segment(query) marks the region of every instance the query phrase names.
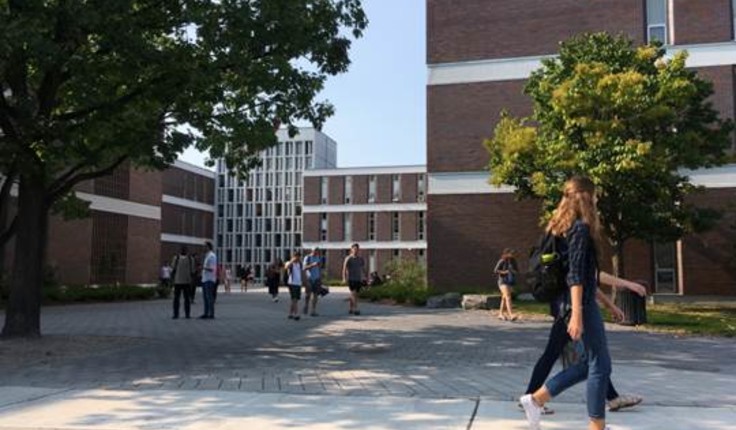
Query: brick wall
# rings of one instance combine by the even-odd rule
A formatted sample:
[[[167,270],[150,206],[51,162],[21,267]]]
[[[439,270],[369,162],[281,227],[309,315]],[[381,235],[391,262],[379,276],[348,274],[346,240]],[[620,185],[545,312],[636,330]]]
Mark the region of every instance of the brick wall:
[[[674,24],[674,41],[677,45],[721,42],[733,40],[732,25],[731,0],[674,0],[673,14]]]
[[[304,183],[303,188],[303,202],[305,206],[310,205],[316,205],[320,204],[320,177],[313,177],[304,177],[303,179]]]
[[[427,0],[427,63],[438,63],[551,54],[558,50],[558,42],[581,32],[602,31],[627,34],[638,41],[643,41],[645,25],[643,0],[510,0],[490,2],[486,0],[463,0],[462,6],[455,0]]]
[[[156,171],[137,169],[131,169],[129,180],[129,200],[134,202],[157,206],[161,205],[162,188],[162,172]]]
[[[152,240],[152,238],[160,238],[161,228],[160,221],[136,217],[129,217],[127,233],[127,247],[126,282],[138,284],[145,283],[155,283],[158,278],[158,270],[163,261],[160,260],[161,253],[161,249],[159,240]]]
[[[356,204],[366,204],[368,199],[369,177],[366,175],[357,175],[353,177],[353,202]]]
[[[51,216],[49,224],[47,255],[47,265],[53,268],[59,281],[65,284],[86,284],[90,282],[91,264],[92,219],[88,218],[79,220],[65,221],[59,216]],[[11,247],[7,246],[6,250],[11,251]]]
[[[506,110],[513,116],[523,116],[531,114],[531,104],[529,99],[522,94],[524,81],[513,81],[434,86],[429,86],[427,90],[427,160],[429,172],[465,171],[476,171],[485,169],[489,158],[486,150],[482,144],[485,139],[491,137],[502,110]]]
[[[172,166],[165,170],[162,175],[162,190],[163,194],[199,202],[210,204],[214,204],[214,197],[215,179]]]

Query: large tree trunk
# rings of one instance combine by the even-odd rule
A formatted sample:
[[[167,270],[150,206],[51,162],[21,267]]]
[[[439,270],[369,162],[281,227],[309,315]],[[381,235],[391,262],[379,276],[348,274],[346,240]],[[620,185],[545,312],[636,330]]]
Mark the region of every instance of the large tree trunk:
[[[10,293],[5,322],[2,333],[2,337],[40,337],[40,320],[41,292],[43,280],[45,251],[48,223],[48,208],[43,181],[29,176],[22,176],[19,187],[18,206],[18,222],[16,236],[14,261],[10,284]]]

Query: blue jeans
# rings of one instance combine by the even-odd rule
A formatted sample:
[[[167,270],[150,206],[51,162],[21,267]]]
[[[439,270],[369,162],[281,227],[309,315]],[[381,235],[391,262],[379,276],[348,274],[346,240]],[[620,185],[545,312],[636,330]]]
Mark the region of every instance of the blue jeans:
[[[563,318],[556,318],[550,330],[548,341],[544,352],[537,362],[533,370],[532,375],[525,394],[531,394],[543,386],[544,382],[548,378],[555,363],[560,357],[566,344],[571,341],[567,331],[567,325]],[[612,400],[620,396],[609,379],[609,383],[606,396],[606,400]]]
[[[589,302],[584,304],[583,313],[583,341],[587,358],[569,367],[556,375],[545,384],[551,395],[555,397],[564,391],[587,378],[586,399],[588,414],[589,418],[601,419],[605,418],[605,403],[611,372],[611,362],[603,323],[598,306],[595,302]]]
[[[214,318],[214,306],[215,282],[209,281],[205,281],[202,286],[203,291],[204,309],[204,316],[207,317]]]

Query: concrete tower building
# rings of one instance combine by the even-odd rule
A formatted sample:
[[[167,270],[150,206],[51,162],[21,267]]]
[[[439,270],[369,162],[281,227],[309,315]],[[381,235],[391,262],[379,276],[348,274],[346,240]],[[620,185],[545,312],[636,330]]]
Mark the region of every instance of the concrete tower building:
[[[336,167],[336,142],[325,134],[313,128],[302,128],[296,136],[290,138],[286,130],[277,131],[278,145],[263,151],[261,155],[262,165],[251,172],[247,180],[241,181],[229,173],[223,160],[217,162],[216,223],[216,250],[221,262],[235,273],[239,265],[252,265],[256,278],[262,277],[268,264],[276,258],[287,260],[292,251],[302,248],[303,172],[308,169],[327,169]]]

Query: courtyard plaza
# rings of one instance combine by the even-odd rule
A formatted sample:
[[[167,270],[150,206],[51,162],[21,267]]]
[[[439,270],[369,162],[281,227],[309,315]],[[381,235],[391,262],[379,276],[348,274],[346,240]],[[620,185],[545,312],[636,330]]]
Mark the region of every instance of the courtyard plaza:
[[[272,429],[289,428],[332,429],[527,429],[526,422],[515,401],[525,388],[533,366],[545,346],[551,320],[529,318],[514,323],[499,321],[486,311],[440,310],[363,303],[361,316],[347,315],[347,289],[336,288],[319,304],[317,317],[303,316],[300,321],[287,320],[288,297],[283,288],[280,303],[274,303],[262,288],[242,293],[218,294],[215,320],[200,320],[201,293],[189,319],[171,320],[171,300],[44,307],[42,314],[42,340],[0,340],[0,429]],[[643,395],[644,403],[630,410],[608,414],[611,430],[646,429],[736,429],[736,341],[730,338],[684,337],[608,325],[608,337],[613,363],[613,380],[619,392]],[[583,383],[557,398],[550,405],[557,413],[543,418],[543,429],[582,429],[586,426]]]

